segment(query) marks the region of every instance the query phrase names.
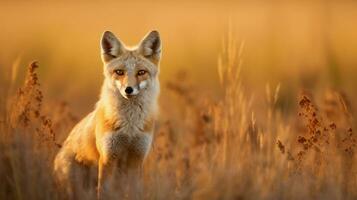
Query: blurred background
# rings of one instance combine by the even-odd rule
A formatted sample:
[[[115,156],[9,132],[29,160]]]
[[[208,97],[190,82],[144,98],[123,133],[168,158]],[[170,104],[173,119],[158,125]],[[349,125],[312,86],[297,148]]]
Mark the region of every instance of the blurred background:
[[[127,45],[136,45],[147,32],[153,29],[159,30],[163,41],[163,54],[161,66],[161,81],[164,88],[166,82],[183,76],[198,89],[209,92],[212,96],[220,95],[217,67],[218,57],[222,51],[222,44],[229,31],[238,44],[244,41],[242,77],[246,89],[257,97],[265,90],[267,84],[276,85],[281,84],[281,98],[284,105],[289,109],[290,104],[295,104],[296,93],[299,89],[332,88],[342,89],[352,99],[356,98],[357,42],[357,1],[224,1],[154,1],[74,1],[4,1],[0,2],[0,41],[1,45],[0,56],[0,68],[5,80],[10,77],[5,75],[13,66],[17,66],[18,75],[17,80],[22,81],[26,65],[33,60],[38,60],[40,65],[40,79],[46,98],[70,101],[70,105],[79,116],[92,109],[98,97],[100,86],[102,82],[102,64],[100,58],[99,41],[103,30],[111,30]]]
[[[269,0],[220,1],[216,0],[146,1],[23,1],[0,0],[0,181],[0,199],[68,199],[72,199],[57,188],[51,173],[53,159],[70,130],[87,113],[92,110],[98,98],[103,80],[99,41],[104,30],[111,30],[127,45],[136,45],[151,29],[157,29],[161,34],[163,46],[160,79],[161,83],[160,116],[156,124],[152,152],[144,163],[144,180],[145,190],[118,191],[118,187],[110,187],[114,199],[205,199],[357,199],[357,142],[355,117],[357,102],[357,1],[337,0]],[[96,199],[95,188],[86,190],[85,183],[70,195],[78,195],[78,199]],[[34,64],[27,66],[34,60],[39,61],[39,68]],[[119,179],[127,187],[127,179]]]

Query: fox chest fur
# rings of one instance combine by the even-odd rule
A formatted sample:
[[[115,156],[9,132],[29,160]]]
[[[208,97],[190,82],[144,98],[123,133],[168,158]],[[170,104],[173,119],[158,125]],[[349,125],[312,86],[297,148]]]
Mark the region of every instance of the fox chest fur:
[[[135,100],[123,101],[119,102],[119,105],[109,101],[101,102],[98,107],[96,117],[99,123],[95,130],[96,134],[96,146],[101,155],[103,155],[104,162],[108,162],[114,160],[118,160],[123,162],[127,162],[127,159],[141,159],[145,158],[151,147],[153,135],[155,110],[155,105],[151,105],[149,100],[142,101],[133,99]],[[108,103],[112,107],[117,107],[117,109],[106,109]],[[110,100],[110,96],[103,99]]]

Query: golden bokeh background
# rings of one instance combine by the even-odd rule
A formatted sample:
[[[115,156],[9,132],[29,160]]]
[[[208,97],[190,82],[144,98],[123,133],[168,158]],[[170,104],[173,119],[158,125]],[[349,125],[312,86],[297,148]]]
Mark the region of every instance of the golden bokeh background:
[[[161,79],[163,83],[174,78],[179,73],[184,73],[201,89],[218,92],[217,58],[222,51],[222,44],[229,31],[238,44],[244,41],[243,63],[243,78],[246,88],[258,94],[264,90],[267,83],[274,85],[281,83],[283,96],[293,96],[295,91],[301,88],[309,89],[331,87],[341,88],[355,99],[355,77],[357,66],[357,25],[357,3],[352,1],[175,1],[110,1],[106,2],[90,1],[47,1],[1,1],[0,6],[0,42],[2,46],[0,56],[0,66],[4,72],[15,64],[20,66],[19,71],[21,76],[25,71],[25,67],[31,60],[38,60],[41,66],[41,78],[47,97],[71,100],[73,105],[81,111],[87,111],[96,100],[102,80],[101,76],[102,64],[100,58],[99,40],[104,30],[112,30],[126,45],[135,45],[151,29],[159,29],[163,42],[163,57],[161,67]]]
[[[109,187],[113,199],[347,199],[357,199],[357,140],[355,119],[357,94],[357,2],[350,0],[262,0],[220,1],[216,0],[178,1],[153,0],[149,1],[128,0],[124,1],[22,1],[0,0],[0,199],[96,199],[96,172],[90,176],[94,181],[78,182],[77,188],[68,194],[60,190],[52,174],[53,159],[70,131],[95,106],[103,80],[99,41],[104,30],[112,30],[126,45],[135,45],[153,28],[161,33],[163,46],[161,68],[160,116],[156,123],[152,150],[144,164],[143,179],[136,181],[124,176],[117,180],[123,187]],[[131,183],[143,183],[145,190],[135,189]],[[29,66],[33,60],[38,60],[39,69],[35,63]]]

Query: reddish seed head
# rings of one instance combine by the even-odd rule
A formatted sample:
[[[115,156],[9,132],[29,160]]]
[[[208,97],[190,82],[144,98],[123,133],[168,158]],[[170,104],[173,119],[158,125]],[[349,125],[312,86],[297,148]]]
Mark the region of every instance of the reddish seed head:
[[[335,123],[331,123],[330,126],[331,129],[334,130],[337,128],[336,124]]]

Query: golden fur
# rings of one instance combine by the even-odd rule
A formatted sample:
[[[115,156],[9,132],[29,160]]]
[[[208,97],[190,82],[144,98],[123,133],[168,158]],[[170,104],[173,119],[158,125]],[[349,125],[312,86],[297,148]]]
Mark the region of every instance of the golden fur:
[[[106,31],[103,35],[101,42],[102,58],[104,65],[104,73],[105,79],[102,88],[100,99],[97,104],[95,110],[82,119],[73,129],[65,141],[63,146],[57,155],[54,162],[54,172],[61,184],[65,185],[69,192],[73,191],[73,179],[76,175],[77,171],[81,171],[85,166],[95,166],[98,170],[98,195],[101,195],[106,178],[114,168],[122,171],[135,170],[139,169],[149,151],[151,146],[154,124],[157,112],[157,100],[159,92],[159,83],[158,79],[160,55],[161,55],[161,43],[159,35],[157,31],[150,32],[141,42],[137,47],[130,49],[126,47],[110,32]],[[133,88],[133,92],[130,96],[125,89],[129,87]],[[121,70],[120,74],[117,70]]]

